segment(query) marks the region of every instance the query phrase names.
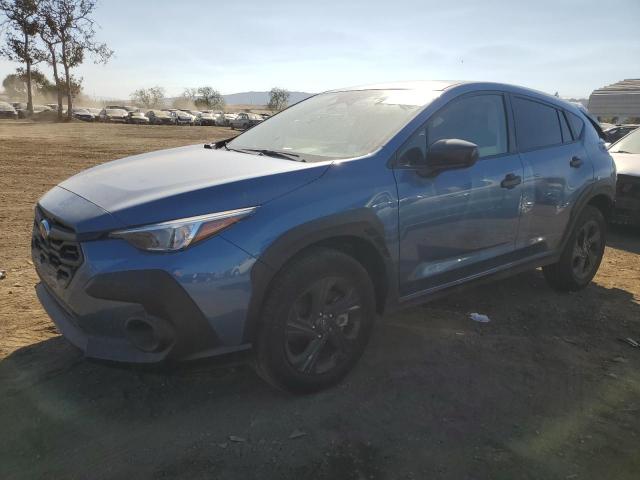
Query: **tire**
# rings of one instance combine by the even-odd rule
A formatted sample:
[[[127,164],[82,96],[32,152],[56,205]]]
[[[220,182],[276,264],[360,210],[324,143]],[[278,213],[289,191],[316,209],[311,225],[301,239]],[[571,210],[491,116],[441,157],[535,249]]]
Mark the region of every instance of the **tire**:
[[[312,250],[289,265],[274,279],[262,310],[255,351],[256,371],[263,379],[277,388],[296,393],[308,393],[320,390],[338,383],[354,366],[360,358],[369,339],[376,315],[374,291],[372,283],[364,267],[352,257],[335,250],[320,248]]]
[[[597,272],[603,256],[606,243],[606,222],[601,210],[588,204],[581,213],[558,262],[554,264],[543,267],[543,273],[546,280],[552,288],[561,291],[577,291],[586,287],[591,281]]]

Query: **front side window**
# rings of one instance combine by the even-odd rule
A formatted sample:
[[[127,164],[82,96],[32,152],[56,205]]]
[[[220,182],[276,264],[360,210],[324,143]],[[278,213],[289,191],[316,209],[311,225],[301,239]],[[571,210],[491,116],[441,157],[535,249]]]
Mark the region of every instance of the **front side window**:
[[[561,144],[562,142],[562,137],[558,114],[556,109],[550,106],[531,100],[515,97],[512,102],[514,111],[517,141],[520,150],[528,150]]]
[[[503,96],[496,94],[487,94],[468,97],[454,101],[433,115],[426,124],[417,131],[403,146],[398,155],[398,164],[408,166],[423,163],[428,146],[439,140],[446,139],[459,139],[471,142],[478,146],[480,158],[503,154],[508,151],[508,135]]]
[[[477,144],[480,158],[490,156],[503,154],[508,151],[508,143],[507,128],[503,98],[500,94],[470,96],[454,102],[437,113],[428,121],[426,134],[428,146],[441,139],[459,139],[468,141]]]

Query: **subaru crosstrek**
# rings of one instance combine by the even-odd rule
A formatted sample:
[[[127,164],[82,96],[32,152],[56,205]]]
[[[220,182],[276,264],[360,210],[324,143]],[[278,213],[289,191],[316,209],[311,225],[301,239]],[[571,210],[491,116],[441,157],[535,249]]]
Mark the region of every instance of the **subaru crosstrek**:
[[[59,184],[41,198],[36,208],[32,242],[33,260],[41,280],[36,289],[41,303],[64,335],[89,357],[128,362],[153,362],[201,358],[252,348],[259,375],[277,386],[294,391],[315,391],[339,381],[360,358],[375,320],[381,313],[430,298],[489,276],[502,276],[541,266],[550,285],[563,291],[585,288],[598,270],[605,246],[605,227],[615,196],[615,166],[604,145],[599,127],[576,107],[553,96],[518,87],[492,83],[418,82],[350,88],[321,93],[294,105],[233,139],[139,155],[94,167]]]

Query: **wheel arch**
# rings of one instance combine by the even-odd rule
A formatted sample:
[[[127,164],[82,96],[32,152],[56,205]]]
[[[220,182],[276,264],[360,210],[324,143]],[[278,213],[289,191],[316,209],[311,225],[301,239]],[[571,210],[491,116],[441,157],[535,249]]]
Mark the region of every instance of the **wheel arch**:
[[[566,243],[571,236],[571,232],[575,229],[576,223],[581,213],[585,207],[591,205],[601,210],[606,220],[608,220],[613,208],[615,200],[615,187],[609,181],[600,183],[596,183],[584,191],[574,206],[569,223],[564,233],[563,240],[561,244],[560,253],[565,247]]]
[[[613,198],[602,192],[591,197],[587,203],[587,204],[595,207],[599,209],[607,221],[610,219],[613,208],[614,202]]]
[[[385,241],[383,225],[376,215],[371,210],[364,208],[313,221],[294,228],[277,238],[260,256],[251,273],[252,293],[243,334],[244,342],[253,343],[259,325],[262,308],[273,281],[277,275],[295,260],[317,248],[332,248],[355,258],[367,271],[374,286],[376,297],[376,307],[379,313],[384,311],[392,295],[397,294],[397,279],[393,272],[393,262]]]

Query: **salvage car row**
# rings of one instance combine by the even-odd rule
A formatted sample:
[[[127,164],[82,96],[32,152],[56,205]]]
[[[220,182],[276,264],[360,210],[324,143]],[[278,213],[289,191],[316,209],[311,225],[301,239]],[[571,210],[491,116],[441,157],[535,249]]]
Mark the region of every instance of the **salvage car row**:
[[[102,122],[140,124],[168,125],[226,126],[235,129],[247,129],[263,121],[270,115],[244,112],[238,113],[228,113],[218,110],[160,109],[153,109],[146,111],[138,107],[126,106],[106,106],[105,108],[81,107],[73,108],[73,117],[79,120],[90,122]],[[27,107],[25,103],[16,102],[12,103],[0,102],[0,118],[18,119],[27,117]],[[50,105],[33,105],[33,118],[40,120],[54,120],[57,116],[57,107],[54,103]]]

